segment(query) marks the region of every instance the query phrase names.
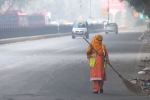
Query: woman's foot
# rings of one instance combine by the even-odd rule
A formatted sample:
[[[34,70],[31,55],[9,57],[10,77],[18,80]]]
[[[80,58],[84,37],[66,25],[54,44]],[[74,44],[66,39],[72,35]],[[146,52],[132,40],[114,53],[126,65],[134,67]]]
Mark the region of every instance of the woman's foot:
[[[98,91],[94,91],[93,94],[98,94]]]
[[[100,93],[103,93],[103,89],[100,89]]]

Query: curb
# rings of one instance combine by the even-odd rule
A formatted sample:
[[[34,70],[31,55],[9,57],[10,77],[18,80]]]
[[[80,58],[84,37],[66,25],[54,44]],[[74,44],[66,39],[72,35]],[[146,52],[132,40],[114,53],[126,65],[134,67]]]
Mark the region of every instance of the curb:
[[[44,39],[49,38],[58,37],[71,35],[71,33],[63,33],[59,34],[55,34],[43,35],[34,36],[24,37],[15,38],[5,39],[1,39],[0,41],[0,45],[3,44],[5,44],[12,43],[25,41],[32,40]]]

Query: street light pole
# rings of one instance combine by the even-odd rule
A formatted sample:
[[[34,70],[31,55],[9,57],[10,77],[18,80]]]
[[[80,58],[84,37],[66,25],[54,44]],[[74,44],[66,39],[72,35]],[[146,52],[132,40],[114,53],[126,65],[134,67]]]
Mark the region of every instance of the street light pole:
[[[109,0],[108,1],[108,24],[109,22]]]

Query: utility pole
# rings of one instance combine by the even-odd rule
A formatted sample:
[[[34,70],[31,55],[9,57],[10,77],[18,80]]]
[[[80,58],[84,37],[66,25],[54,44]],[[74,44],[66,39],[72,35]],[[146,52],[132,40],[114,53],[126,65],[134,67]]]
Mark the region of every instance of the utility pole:
[[[109,0],[108,1],[108,24],[109,22]]]

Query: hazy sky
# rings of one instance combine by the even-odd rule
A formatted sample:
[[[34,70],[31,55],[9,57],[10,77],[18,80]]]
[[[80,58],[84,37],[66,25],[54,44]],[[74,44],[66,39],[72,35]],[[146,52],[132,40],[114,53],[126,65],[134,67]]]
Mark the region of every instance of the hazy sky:
[[[104,16],[104,15],[101,14],[102,7],[101,0],[60,0],[62,1],[58,0],[40,0],[35,3],[31,4],[31,5],[27,11],[30,13],[35,12],[40,12],[44,10],[45,9],[50,12],[51,12],[52,20],[61,20],[59,19],[70,21],[74,21],[78,19],[86,20],[90,19],[89,17],[95,18],[93,19],[96,20],[100,19],[102,20],[104,19],[108,19],[108,14]],[[122,20],[122,15],[121,12],[118,11],[118,15],[117,12],[115,15],[113,13],[111,9],[110,11],[110,19],[114,20],[113,21],[120,21]],[[132,13],[131,15],[128,9],[128,12],[123,13],[126,15],[131,19],[133,19],[133,23],[134,23],[134,19]],[[115,16],[116,14],[120,17],[118,17],[117,16],[117,20],[115,20]],[[121,19],[118,19],[119,18],[121,18]],[[80,2],[81,1],[83,2]]]

